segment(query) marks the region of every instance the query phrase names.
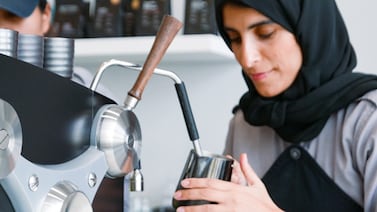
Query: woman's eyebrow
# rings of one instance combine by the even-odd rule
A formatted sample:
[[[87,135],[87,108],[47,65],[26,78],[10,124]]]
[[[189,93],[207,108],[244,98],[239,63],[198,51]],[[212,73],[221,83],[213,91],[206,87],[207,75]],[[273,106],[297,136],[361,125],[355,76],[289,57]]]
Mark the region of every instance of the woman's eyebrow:
[[[249,30],[262,25],[270,24],[275,23],[272,20],[268,19],[269,20],[264,20],[254,23],[247,27],[248,30],[249,28]],[[224,26],[224,30],[227,31],[237,31],[235,30],[230,27],[228,27]]]
[[[252,24],[247,28],[250,29],[263,25],[265,25],[274,23],[273,21],[268,19],[269,20],[263,20],[256,23]]]

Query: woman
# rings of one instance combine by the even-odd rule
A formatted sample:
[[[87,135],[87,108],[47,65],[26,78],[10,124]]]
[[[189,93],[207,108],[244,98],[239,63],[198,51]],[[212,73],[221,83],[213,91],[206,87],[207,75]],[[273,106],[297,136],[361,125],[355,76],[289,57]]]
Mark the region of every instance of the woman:
[[[243,75],[249,89],[242,97],[231,121],[224,153],[240,159],[233,172],[232,183],[213,179],[187,179],[180,182],[187,189],[178,191],[173,195],[176,200],[202,199],[219,203],[197,206],[180,207],[176,211],[364,211],[377,211],[377,150],[373,149],[377,142],[377,78],[374,76],[351,72],[356,65],[356,56],[349,39],[345,25],[334,0],[216,0],[216,18],[220,34],[233,53],[243,70]]]

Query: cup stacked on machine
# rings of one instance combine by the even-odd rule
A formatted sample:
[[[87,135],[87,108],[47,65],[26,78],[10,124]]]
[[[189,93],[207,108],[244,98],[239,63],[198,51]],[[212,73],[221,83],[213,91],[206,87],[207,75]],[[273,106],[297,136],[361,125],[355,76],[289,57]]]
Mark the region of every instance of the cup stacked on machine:
[[[12,57],[17,58],[18,32],[13,30],[8,29],[0,28],[0,54],[3,54]]]
[[[18,59],[28,63],[32,64],[41,68],[43,68],[43,57],[44,39],[42,36],[27,34],[23,34],[19,33],[18,36],[18,40],[17,57]]]
[[[63,77],[72,78],[73,72],[74,50],[74,40],[70,38],[54,37],[45,37],[44,42],[44,59],[43,68],[48,71],[55,73]]]

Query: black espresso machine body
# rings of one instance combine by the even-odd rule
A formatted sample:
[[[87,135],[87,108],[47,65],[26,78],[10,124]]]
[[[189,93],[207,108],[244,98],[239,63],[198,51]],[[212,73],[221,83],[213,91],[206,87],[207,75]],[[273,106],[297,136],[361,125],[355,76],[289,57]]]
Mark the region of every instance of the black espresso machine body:
[[[61,77],[53,73],[21,61],[0,54],[1,71],[0,72],[0,98],[6,101],[12,105],[18,114],[22,128],[23,141],[21,154],[28,160],[34,163],[41,164],[56,164],[66,162],[76,157],[85,151],[90,145],[89,133],[94,116],[101,106],[108,104],[115,104],[114,101],[98,93],[80,85],[67,78]]]
[[[91,212],[91,203],[102,180],[105,176],[109,167],[104,152],[100,150],[91,137],[97,112],[104,106],[116,104],[114,101],[94,91],[84,87],[70,80],[32,65],[10,57],[0,54],[0,191],[0,211],[74,211],[78,209]]]

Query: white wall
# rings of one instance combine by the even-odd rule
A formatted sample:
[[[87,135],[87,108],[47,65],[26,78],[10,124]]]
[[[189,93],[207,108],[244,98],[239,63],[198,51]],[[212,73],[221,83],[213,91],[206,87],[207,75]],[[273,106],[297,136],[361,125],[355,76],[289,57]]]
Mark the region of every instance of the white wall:
[[[377,55],[375,52],[377,49],[377,26],[375,22],[377,19],[377,13],[374,11],[377,6],[377,1],[373,0],[363,0],[359,1],[345,0],[337,0],[338,5],[340,9],[343,14],[343,17],[348,27],[350,37],[356,51],[358,60],[358,65],[356,71],[364,72],[369,73],[373,73],[377,74]]]
[[[192,147],[187,132],[172,80],[157,76],[153,76],[144,91],[143,98],[139,103],[135,111],[141,125],[143,137],[142,164],[145,181],[145,189],[144,194],[149,200],[151,205],[157,205],[161,202],[162,195],[167,193],[171,195],[175,187],[189,151]],[[228,122],[231,116],[231,109],[237,103],[240,96],[246,88],[240,74],[240,67],[235,63],[219,63],[213,64],[207,63],[189,64],[169,64],[162,62],[158,67],[173,71],[181,77],[185,83],[196,120],[202,146],[206,150],[217,153],[222,153]],[[375,50],[377,49],[377,30],[375,22],[377,15],[374,10],[377,6],[377,1],[373,0],[352,1],[348,0],[337,0],[339,6],[344,13],[345,20],[349,27],[350,37],[358,54],[359,62],[357,70],[365,72],[372,72],[377,73],[377,66]],[[104,82],[120,99],[124,98],[136,79],[137,73],[132,71],[114,70],[104,76]],[[173,1],[174,16],[183,21],[183,8],[184,4],[179,1]],[[98,61],[96,67],[96,61],[89,69],[95,72],[102,61]]]

